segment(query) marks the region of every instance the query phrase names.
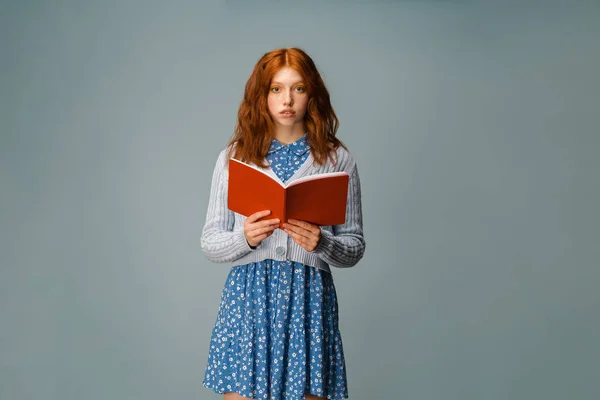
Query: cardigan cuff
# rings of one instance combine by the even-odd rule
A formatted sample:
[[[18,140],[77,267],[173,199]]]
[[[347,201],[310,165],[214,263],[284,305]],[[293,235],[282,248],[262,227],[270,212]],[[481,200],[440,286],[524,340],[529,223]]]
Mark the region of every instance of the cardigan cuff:
[[[328,231],[321,228],[321,233],[319,241],[316,247],[312,252],[319,255],[330,253],[333,248],[334,243],[333,242],[333,233]]]

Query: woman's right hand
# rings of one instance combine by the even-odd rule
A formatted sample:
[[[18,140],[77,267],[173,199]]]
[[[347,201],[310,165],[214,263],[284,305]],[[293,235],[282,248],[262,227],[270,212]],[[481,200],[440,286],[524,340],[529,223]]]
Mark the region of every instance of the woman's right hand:
[[[263,220],[257,222],[257,220],[272,213],[270,210],[263,210],[255,213],[247,217],[244,223],[244,234],[248,243],[251,247],[255,247],[259,245],[261,241],[271,235],[275,229],[279,227],[280,220],[276,218],[274,219]]]

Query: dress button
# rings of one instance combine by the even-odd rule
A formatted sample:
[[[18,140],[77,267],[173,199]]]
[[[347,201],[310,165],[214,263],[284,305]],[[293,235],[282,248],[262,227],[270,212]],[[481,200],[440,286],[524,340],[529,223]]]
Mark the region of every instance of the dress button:
[[[283,256],[285,253],[285,249],[282,247],[277,247],[276,250],[276,254],[279,256]]]

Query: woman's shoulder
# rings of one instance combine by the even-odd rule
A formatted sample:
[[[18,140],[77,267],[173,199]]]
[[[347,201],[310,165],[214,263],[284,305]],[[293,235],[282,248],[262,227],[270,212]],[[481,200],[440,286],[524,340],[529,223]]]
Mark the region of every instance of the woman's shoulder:
[[[221,149],[218,155],[217,160],[217,164],[222,165],[226,165],[228,161],[233,155],[235,146],[231,144],[230,144],[225,147]]]
[[[355,158],[347,147],[340,145],[335,151],[335,162],[336,170],[344,171],[349,172],[355,167],[356,163]]]
[[[339,145],[335,151],[338,158],[346,158],[349,160],[354,160],[354,158],[351,151],[345,146]]]
[[[230,148],[232,147],[228,146],[220,149],[215,161],[214,166],[214,174],[221,176],[227,177],[228,174],[229,160],[231,156]]]

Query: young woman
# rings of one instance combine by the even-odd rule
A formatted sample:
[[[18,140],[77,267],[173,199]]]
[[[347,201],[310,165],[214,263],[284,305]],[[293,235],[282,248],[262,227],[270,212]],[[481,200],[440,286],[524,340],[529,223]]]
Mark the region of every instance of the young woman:
[[[298,48],[272,50],[258,61],[246,85],[235,132],[227,148],[221,151],[213,173],[209,203],[200,245],[205,255],[214,262],[232,264],[223,292],[210,343],[208,360],[203,385],[223,395],[225,400],[245,399],[343,399],[348,397],[345,362],[338,322],[338,304],[330,267],[352,267],[362,258],[365,250],[362,223],[360,183],[355,160],[336,136],[338,120],[330,103],[330,96],[312,59]],[[333,226],[318,226],[305,221],[287,220],[280,230],[278,219],[269,218],[270,210],[260,210],[247,218],[227,209],[228,161],[230,157],[256,165],[283,182],[290,182],[303,176],[345,170],[350,176],[345,224]]]

